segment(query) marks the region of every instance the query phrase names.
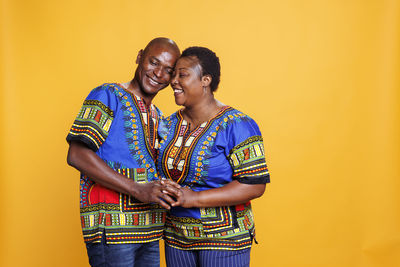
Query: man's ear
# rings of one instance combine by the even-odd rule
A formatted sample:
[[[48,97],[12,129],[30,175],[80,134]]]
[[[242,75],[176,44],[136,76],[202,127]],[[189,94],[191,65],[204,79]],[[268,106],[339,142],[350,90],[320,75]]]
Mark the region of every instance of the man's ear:
[[[143,54],[143,49],[141,49],[138,53],[136,61],[136,64],[140,64],[139,63]]]
[[[208,75],[203,75],[201,79],[202,83],[203,88],[204,87],[208,87],[211,83],[212,79],[211,75],[207,74]]]

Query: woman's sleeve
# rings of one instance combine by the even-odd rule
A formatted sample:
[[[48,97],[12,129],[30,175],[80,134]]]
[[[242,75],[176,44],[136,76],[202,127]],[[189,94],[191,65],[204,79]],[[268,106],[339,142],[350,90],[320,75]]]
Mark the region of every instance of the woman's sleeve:
[[[245,117],[241,121],[232,124],[229,130],[229,141],[231,149],[228,158],[233,170],[233,179],[246,184],[263,184],[271,182],[266,162],[263,141],[259,128],[255,121],[248,117]]]
[[[111,125],[113,121],[116,104],[115,97],[112,92],[112,89],[105,85],[103,85],[92,90],[84,102],[66,138],[67,142],[76,141],[84,143],[92,150],[96,152],[105,141],[109,133]]]

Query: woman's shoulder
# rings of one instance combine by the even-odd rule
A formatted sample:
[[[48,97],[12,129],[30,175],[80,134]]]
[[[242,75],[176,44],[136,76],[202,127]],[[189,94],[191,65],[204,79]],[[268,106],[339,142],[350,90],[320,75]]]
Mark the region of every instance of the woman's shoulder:
[[[220,123],[226,126],[232,125],[239,126],[245,126],[248,124],[256,124],[256,122],[248,115],[237,109],[230,106],[226,106],[224,111],[221,117]]]
[[[217,127],[217,130],[223,138],[231,140],[232,139],[234,144],[237,144],[249,138],[256,136],[261,136],[261,133],[259,127],[255,121],[251,117],[244,113],[230,106],[224,113],[219,122]]]

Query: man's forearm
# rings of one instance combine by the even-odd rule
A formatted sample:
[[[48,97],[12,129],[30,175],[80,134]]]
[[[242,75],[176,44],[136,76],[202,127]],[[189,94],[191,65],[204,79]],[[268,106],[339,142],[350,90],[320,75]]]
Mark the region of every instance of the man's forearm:
[[[95,153],[84,145],[78,142],[71,142],[69,148],[67,160],[68,164],[74,167],[89,177],[95,182],[105,187],[124,194],[129,195],[144,203],[157,203],[168,210],[171,206],[167,203],[172,203],[175,201],[167,194],[163,193],[164,189],[167,189],[174,196],[178,195],[179,191],[178,187],[174,187],[169,184],[164,184],[158,181],[154,181],[142,184],[143,183],[138,183],[116,172],[111,168]]]
[[[103,186],[118,192],[129,195],[135,195],[135,182],[116,172],[107,165],[98,155],[81,143],[72,141],[69,148],[67,160],[68,164],[72,166],[84,174],[88,176],[92,180],[97,183]]]

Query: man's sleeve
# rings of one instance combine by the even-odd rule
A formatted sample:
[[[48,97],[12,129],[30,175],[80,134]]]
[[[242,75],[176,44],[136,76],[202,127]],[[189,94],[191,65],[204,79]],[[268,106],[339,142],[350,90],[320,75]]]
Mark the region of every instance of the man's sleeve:
[[[106,86],[101,86],[91,91],[91,92],[85,100],[66,138],[67,142],[76,141],[84,143],[92,150],[96,152],[106,139],[108,135],[114,116],[112,97],[108,88],[103,88]]]
[[[265,158],[263,139],[257,125],[250,117],[248,120],[241,121],[240,123],[236,123],[231,131],[233,133],[231,138],[234,143],[232,148],[228,157],[233,170],[233,179],[246,184],[263,184],[271,182]]]

